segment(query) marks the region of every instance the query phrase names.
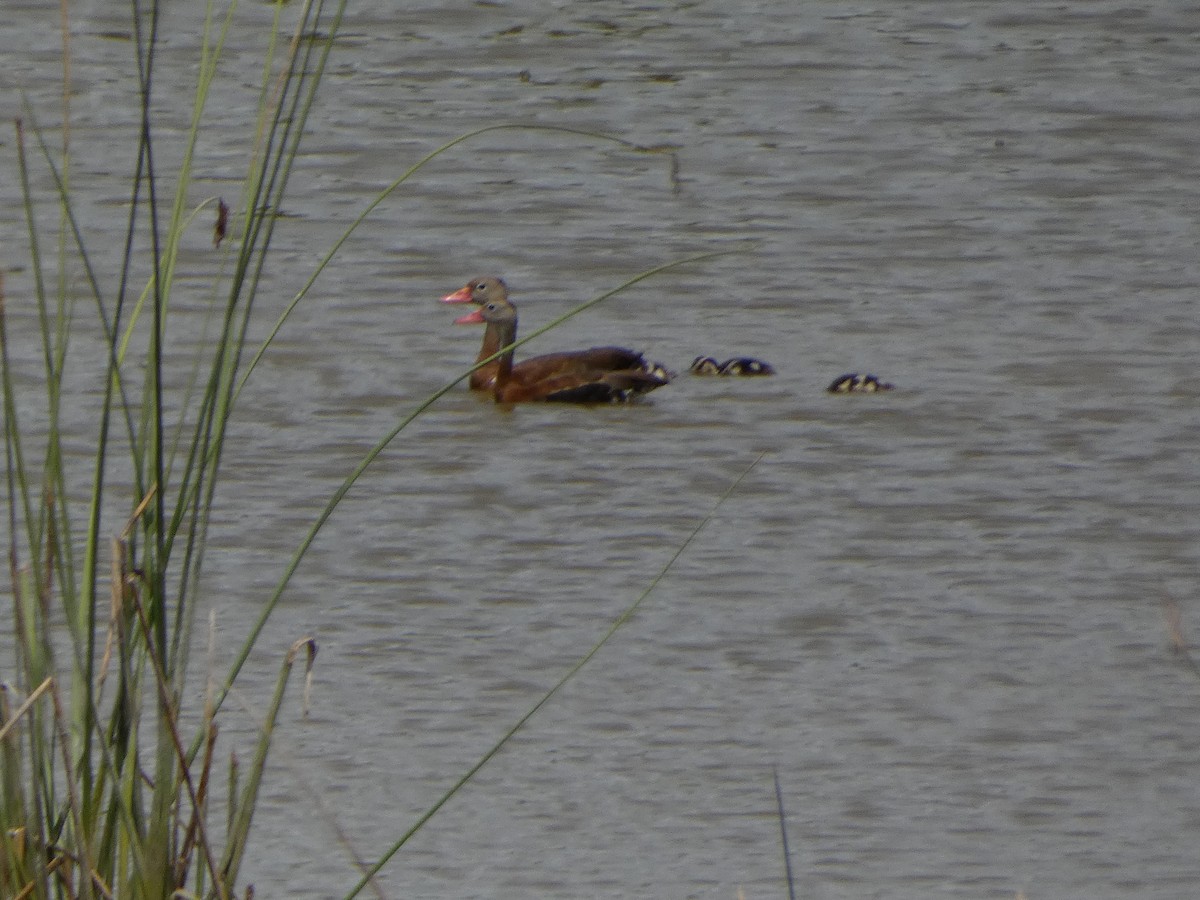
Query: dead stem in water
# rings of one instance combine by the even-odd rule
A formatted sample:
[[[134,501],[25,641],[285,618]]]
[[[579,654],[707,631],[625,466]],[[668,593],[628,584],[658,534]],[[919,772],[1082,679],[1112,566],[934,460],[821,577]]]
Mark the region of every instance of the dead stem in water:
[[[1181,609],[1177,601],[1172,597],[1164,592],[1162,605],[1172,652],[1183,660],[1193,674],[1200,678],[1200,666],[1192,655],[1184,634]]]

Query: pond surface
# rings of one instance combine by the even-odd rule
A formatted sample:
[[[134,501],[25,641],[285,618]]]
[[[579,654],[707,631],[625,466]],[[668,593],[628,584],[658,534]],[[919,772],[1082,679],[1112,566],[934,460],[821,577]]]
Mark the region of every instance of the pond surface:
[[[712,515],[618,635],[380,873],[376,897],[785,897],[786,888],[772,771],[780,778],[798,897],[1187,898],[1200,882],[1200,684],[1171,652],[1160,605],[1173,596],[1200,634],[1195,585],[1200,532],[1196,121],[1200,118],[1200,7],[1185,3],[755,2],[424,3],[407,8],[352,1],[281,226],[256,328],[262,335],[357,213],[422,156],[464,132],[500,122],[567,126],[676,150],[644,154],[581,135],[496,130],[446,152],[382,204],[348,241],[288,325],[241,400],[209,555],[209,597],[223,645],[245,633],[316,513],[363,454],[429,394],[466,369],[480,339],[435,300],[479,273],[506,276],[527,331],[648,268],[703,252],[740,250],[647,279],[525,348],[629,344],[681,371],[697,354],[761,356],[779,369],[773,379],[681,378],[628,408],[498,407],[461,389],[446,396],[388,447],[327,524],[268,628],[236,700],[261,707],[287,644],[310,633],[319,644],[311,717],[284,714],[246,871],[261,897],[340,897],[357,878],[351,854],[374,861],[596,642]],[[126,3],[72,3],[74,191],[104,279],[118,266],[136,118]],[[193,199],[231,191],[245,164],[270,5],[244,4],[211,106]],[[44,3],[10,2],[0,34],[4,120],[20,113],[21,94],[52,134],[59,110],[60,24]],[[186,123],[203,4],[170,4],[158,76],[164,166]],[[38,353],[11,128],[3,136],[2,239],[10,321],[36,380]],[[179,315],[203,306],[213,257],[207,223],[183,250]],[[896,382],[888,395],[830,396],[824,386],[853,370]],[[80,342],[81,395],[93,390],[95,351]],[[230,728],[225,749],[248,753],[249,736]],[[80,403],[80,453],[92,428]]]

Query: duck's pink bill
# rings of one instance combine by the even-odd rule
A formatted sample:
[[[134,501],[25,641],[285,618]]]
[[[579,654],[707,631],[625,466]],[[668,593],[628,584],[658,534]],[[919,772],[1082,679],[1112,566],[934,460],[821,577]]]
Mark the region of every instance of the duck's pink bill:
[[[465,303],[472,302],[473,299],[470,285],[466,285],[458,290],[441,298],[440,302],[447,303]]]

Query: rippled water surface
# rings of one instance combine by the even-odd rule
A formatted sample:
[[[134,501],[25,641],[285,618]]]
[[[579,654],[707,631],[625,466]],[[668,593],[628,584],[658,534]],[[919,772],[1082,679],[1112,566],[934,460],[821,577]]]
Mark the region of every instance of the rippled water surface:
[[[268,629],[239,697],[260,704],[284,646],[307,633],[320,643],[311,717],[284,716],[248,867],[260,897],[339,897],[357,878],[349,850],[373,861],[546,691],[653,581],[708,513],[716,511],[619,634],[380,873],[378,897],[777,897],[787,895],[771,770],[778,769],[799,897],[1189,898],[1200,880],[1200,684],[1170,653],[1160,603],[1174,596],[1197,628],[1197,427],[1200,8],[1195,3],[741,2],[351,2],[281,228],[257,326],[262,334],[365,204],[426,153],[473,128],[527,122],[611,133],[668,153],[640,153],[577,134],[492,131],[446,152],[383,203],[351,237],[287,327],[240,402],[210,556],[209,600],[224,642],[245,632],[323,502],[374,442],[469,363],[479,338],[434,301],[477,273],[505,274],[528,330],[645,269],[697,253],[741,250],[648,279],[533,343],[527,351],[619,341],[683,370],[695,354],[762,356],[780,370],[774,379],[680,379],[634,408],[497,407],[460,389],[447,396],[389,446],[328,523]],[[72,3],[74,192],[103,278],[117,269],[136,118],[126,4]],[[194,201],[230,190],[245,164],[269,4],[243,5],[199,152]],[[24,0],[0,24],[4,118],[20,113],[20,88],[43,126],[56,135],[60,41],[57,14]],[[163,166],[170,166],[186,121],[202,4],[170,4],[158,76]],[[0,188],[9,324],[36,385],[37,344],[10,128]],[[206,224],[184,246],[179,315],[202,307],[213,255]],[[828,396],[823,386],[846,371],[872,371],[899,386],[886,396]],[[96,349],[79,342],[81,449],[86,445]]]

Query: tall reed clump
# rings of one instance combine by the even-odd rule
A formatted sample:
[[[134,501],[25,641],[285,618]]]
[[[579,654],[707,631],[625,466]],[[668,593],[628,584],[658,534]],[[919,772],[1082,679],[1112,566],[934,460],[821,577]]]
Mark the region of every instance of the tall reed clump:
[[[250,761],[216,778],[216,713],[257,636],[253,632],[223,683],[209,693],[202,711],[183,708],[197,589],[228,423],[247,364],[247,331],[275,221],[346,2],[277,4],[262,71],[258,120],[246,123],[249,166],[236,203],[204,201],[224,241],[213,268],[214,335],[188,360],[166,352],[180,239],[196,216],[187,199],[203,113],[238,3],[219,13],[210,1],[201,42],[194,104],[184,147],[158,154],[151,101],[158,58],[160,13],[157,0],[132,3],[137,77],[129,92],[140,106],[140,130],[129,153],[131,194],[120,275],[107,285],[95,274],[90,245],[76,215],[76,194],[86,187],[70,173],[69,67],[64,67],[62,142],[53,146],[30,109],[15,127],[16,169],[24,191],[34,298],[41,335],[45,390],[19,390],[28,373],[17,371],[0,282],[0,350],[4,407],[5,474],[14,642],[0,696],[0,897],[233,898],[275,718],[294,662],[316,651],[311,641],[298,641],[287,655]],[[68,453],[63,412],[73,343],[95,342],[97,320],[103,349],[90,459]],[[48,199],[35,193],[33,174],[46,173],[58,219],[52,232],[35,215]],[[77,316],[77,272],[99,315]],[[228,784],[220,815],[209,816],[210,785]],[[171,154],[182,160],[167,178],[154,161]],[[64,4],[64,60],[70,60]]]
[[[276,219],[347,0],[277,2],[262,71],[257,120],[248,125],[248,167],[233,208],[215,197],[189,208],[194,150],[238,0],[217,16],[213,0],[206,6],[193,108],[177,169],[167,177],[157,170],[153,88],[158,56],[160,0],[132,3],[140,129],[131,152],[129,216],[123,233],[123,261],[112,284],[102,283],[76,212],[79,184],[70,177],[69,30],[63,2],[64,79],[61,147],[54,148],[30,111],[15,126],[16,163],[28,227],[33,302],[40,327],[44,388],[35,402],[11,346],[4,285],[0,280],[0,386],[4,405],[5,489],[12,596],[12,653],[2,650],[0,704],[0,898],[234,898],[272,732],[292,669],[302,656],[311,667],[315,643],[300,639],[287,651],[249,763],[217,773],[218,711],[298,565],[334,508],[388,443],[468,373],[464,372],[416,407],[373,447],[332,495],[291,557],[228,670],[197,711],[184,704],[201,569],[226,435],[240,390],[282,324],[347,237],[373,209],[430,160],[475,136],[504,128],[549,132],[607,141],[637,152],[671,152],[573,128],[491,123],[432,150],[381,192],[326,254],[261,346],[249,353],[249,326]],[[182,236],[206,210],[219,245],[210,278],[215,326],[189,359],[170,351],[177,261]],[[623,625],[704,525],[705,518],[640,597],[591,650],[387,849],[347,894],[352,898]],[[102,346],[90,460],[66,452],[81,419],[64,417],[76,345],[97,340]],[[519,346],[647,277],[734,251],[696,255],[646,270],[525,336]],[[43,251],[45,227],[36,214],[46,200],[33,189],[35,165],[49,177],[57,215],[52,252]],[[95,317],[77,317],[79,272]],[[58,269],[53,286],[42,276]],[[224,118],[222,130],[242,125]],[[213,801],[219,783],[227,795]]]

